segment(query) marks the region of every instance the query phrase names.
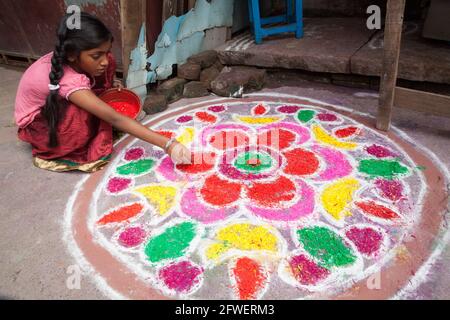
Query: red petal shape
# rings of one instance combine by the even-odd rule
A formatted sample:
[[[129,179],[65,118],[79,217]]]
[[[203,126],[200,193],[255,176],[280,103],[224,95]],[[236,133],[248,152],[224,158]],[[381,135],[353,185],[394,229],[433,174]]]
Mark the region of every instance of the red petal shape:
[[[234,277],[236,285],[236,291],[239,299],[244,300],[252,300],[258,298],[258,293],[265,287],[267,280],[267,276],[264,272],[261,265],[258,262],[247,257],[242,257],[237,260],[235,265],[231,272]]]
[[[348,126],[350,127],[343,128],[335,131],[335,136],[339,138],[346,138],[351,136],[357,133],[359,130],[358,128],[353,126]]]
[[[287,164],[284,171],[289,174],[296,175],[309,175],[314,173],[318,170],[319,166],[319,161],[314,153],[300,148],[299,148],[283,153],[287,161]]]
[[[286,148],[290,146],[296,139],[296,135],[290,131],[283,129],[273,128],[273,129],[265,131],[259,134],[257,140],[257,145],[264,145],[273,148],[281,150]]]
[[[205,179],[205,182],[200,192],[204,200],[208,203],[219,206],[224,206],[232,203],[238,200],[240,196],[241,192],[241,186],[239,183],[235,183],[229,182],[225,180],[220,179],[217,175],[212,175]]]
[[[255,183],[250,187],[247,188],[247,194],[250,200],[254,201],[259,205],[269,207],[273,207],[278,205],[283,201],[288,201],[292,200],[295,196],[296,192],[296,188],[293,182],[289,179],[281,175],[276,181],[267,183]]]
[[[210,123],[214,123],[217,121],[217,117],[216,116],[211,114],[207,112],[198,112],[194,115],[201,121]]]
[[[399,218],[398,214],[392,210],[382,205],[381,205],[369,200],[370,201],[367,201],[355,202],[356,207],[357,206],[365,213],[375,217],[384,219],[391,220]]]
[[[215,153],[192,153],[191,164],[180,164],[176,165],[177,169],[185,173],[193,174],[210,171],[214,166],[216,157]]]
[[[268,110],[267,109],[267,108],[260,104],[253,108],[252,113],[255,115],[262,115],[266,114]]]
[[[170,139],[175,137],[176,133],[175,135],[175,132],[169,131],[156,131],[157,133],[162,135]]]
[[[217,149],[222,150],[234,148],[244,145],[248,145],[250,139],[245,133],[237,131],[220,131],[215,133],[215,134],[211,136],[209,141],[212,146]]]
[[[124,222],[137,215],[142,211],[144,207],[141,203],[134,203],[132,204],[123,206],[104,215],[97,223],[97,224],[102,225],[107,225],[105,224]]]

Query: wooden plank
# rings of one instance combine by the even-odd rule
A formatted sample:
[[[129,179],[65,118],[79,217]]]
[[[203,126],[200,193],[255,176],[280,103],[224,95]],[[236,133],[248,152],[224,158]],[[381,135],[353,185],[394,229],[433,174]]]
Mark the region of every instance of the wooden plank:
[[[164,0],[163,2],[162,21],[162,25],[164,25],[164,23],[167,19],[173,15],[177,15],[177,5],[178,1],[176,0]]]
[[[185,5],[185,1],[183,0],[178,0],[177,3],[177,16],[180,16],[185,14],[185,10],[187,6]]]
[[[121,9],[122,47],[123,77],[126,79],[130,62],[130,56],[131,52],[137,45],[142,24],[145,23],[146,17],[146,0],[120,0]]]
[[[188,0],[188,10],[190,10],[195,7],[196,0]]]
[[[395,90],[394,107],[402,108],[421,112],[425,112],[430,113],[434,115],[450,117],[450,96],[442,95],[421,91],[405,88],[400,87],[396,87]]]
[[[394,95],[396,84],[398,69],[398,64],[400,51],[401,37],[403,22],[403,18],[405,6],[405,0],[388,0],[387,5],[387,10],[385,26],[384,47],[384,53],[383,64],[380,82],[380,95],[377,122],[376,127],[380,130],[388,131],[390,126],[392,108],[394,101]]]

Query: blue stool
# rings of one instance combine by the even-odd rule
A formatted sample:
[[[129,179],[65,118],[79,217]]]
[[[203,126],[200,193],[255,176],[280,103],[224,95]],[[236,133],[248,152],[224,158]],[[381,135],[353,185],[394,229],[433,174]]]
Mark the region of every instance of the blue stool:
[[[259,0],[248,0],[250,21],[252,25],[256,43],[261,44],[264,37],[275,34],[291,32],[295,32],[296,38],[303,38],[303,0],[286,0],[286,7],[287,11],[285,15],[282,15],[265,18],[261,18]],[[264,28],[263,25],[269,24],[280,23],[288,23],[288,24],[279,26]],[[295,2],[295,10],[294,12],[293,2]]]

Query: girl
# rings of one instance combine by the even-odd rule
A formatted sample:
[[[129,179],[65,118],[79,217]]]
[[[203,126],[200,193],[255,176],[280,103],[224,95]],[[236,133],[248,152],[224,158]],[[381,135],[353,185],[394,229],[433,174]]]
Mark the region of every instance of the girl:
[[[175,163],[190,163],[191,155],[188,149],[174,140],[163,136],[147,128],[136,121],[120,114],[96,96],[114,85],[115,62],[111,52],[113,38],[111,33],[102,22],[93,16],[86,13],[81,13],[81,29],[69,29],[66,22],[69,16],[65,16],[60,23],[57,33],[58,41],[54,51],[42,57],[26,70],[19,84],[15,106],[15,119],[19,128],[18,135],[20,139],[31,144],[34,163],[37,167],[54,171],[78,170],[92,172],[99,170],[108,162],[113,149],[112,127],[160,147],[169,154]]]

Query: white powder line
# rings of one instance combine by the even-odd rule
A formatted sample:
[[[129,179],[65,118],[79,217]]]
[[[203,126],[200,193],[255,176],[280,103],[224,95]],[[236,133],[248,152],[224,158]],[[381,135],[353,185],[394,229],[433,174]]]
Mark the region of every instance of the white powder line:
[[[85,275],[89,277],[100,291],[106,296],[115,300],[122,300],[126,299],[125,297],[110,287],[103,277],[101,277],[87,260],[82,252],[77,245],[72,233],[72,226],[71,224],[73,216],[73,207],[76,199],[84,184],[89,179],[89,174],[86,174],[76,185],[73,193],[70,197],[66,206],[64,214],[63,226],[63,240],[66,244],[68,253],[73,257]]]
[[[236,51],[239,49],[237,49],[240,45],[242,43],[249,39],[251,36],[248,34],[247,34],[242,37],[238,39],[240,40],[235,41],[232,45],[227,48],[226,51]]]
[[[245,34],[241,35],[232,40],[230,45],[225,48],[225,51],[229,51],[233,48],[241,41],[247,37],[248,37],[248,34]]]
[[[250,45],[254,43],[254,39],[252,37],[248,39],[239,45],[236,49],[236,51],[242,50],[243,51],[247,50],[250,46]]]

